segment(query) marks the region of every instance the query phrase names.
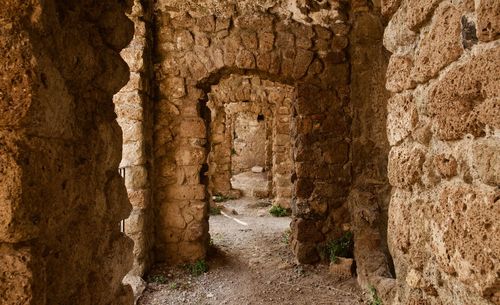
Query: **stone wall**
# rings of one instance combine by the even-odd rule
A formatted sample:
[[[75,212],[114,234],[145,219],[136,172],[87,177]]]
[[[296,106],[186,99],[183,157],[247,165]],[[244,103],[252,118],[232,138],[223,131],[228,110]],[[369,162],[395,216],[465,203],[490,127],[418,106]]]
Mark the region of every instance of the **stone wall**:
[[[231,171],[233,175],[248,171],[250,171],[253,166],[261,166],[265,169],[266,161],[266,143],[267,139],[266,122],[264,118],[260,119],[259,118],[260,113],[249,111],[238,111],[229,119],[233,122],[231,124],[233,128],[232,133],[233,137],[232,142],[231,163]]]
[[[387,139],[386,128],[388,92],[385,87],[385,76],[389,58],[389,54],[382,45],[383,39],[384,19],[380,13],[380,6],[364,0],[351,1],[351,9],[349,15],[349,20],[351,25],[349,53],[351,68],[351,103],[353,119],[351,128],[352,138],[351,155],[353,179],[348,201],[352,221],[350,226],[354,236],[354,254],[356,262],[358,281],[364,288],[375,287],[379,296],[384,300],[384,304],[389,304],[393,296],[394,281],[392,271],[391,259],[387,246],[387,218],[390,196],[390,187],[387,176],[387,160],[390,147]]]
[[[394,304],[500,304],[500,245],[498,219],[500,212],[499,174],[500,82],[498,70],[500,63],[500,5],[498,1],[404,1],[385,1],[383,11],[391,18],[384,35],[384,46],[392,52],[387,73],[387,87],[393,94],[388,104],[388,137],[391,147],[388,166],[388,176],[393,189],[389,213],[389,246],[394,259],[397,279],[397,292]]]
[[[208,239],[208,228],[206,188],[200,181],[201,170],[206,161],[207,130],[200,111],[210,87],[229,74],[251,74],[296,87],[297,97],[291,108],[292,118],[292,147],[295,164],[292,208],[295,219],[293,226],[293,248],[300,262],[316,262],[319,258],[318,245],[342,234],[342,225],[350,221],[346,201],[350,179],[349,156],[349,117],[348,113],[349,91],[349,67],[345,51],[348,29],[343,4],[337,3],[309,11],[306,6],[301,9],[278,6],[269,11],[264,7],[244,6],[250,2],[234,4],[207,1],[197,7],[194,3],[163,0],[156,3],[157,52],[159,61],[155,65],[159,91],[155,114],[155,185],[158,221],[156,251],[159,260],[173,262],[193,260],[205,256]]]
[[[132,304],[132,293],[130,287],[121,286],[122,279],[132,265],[132,242],[119,231],[119,222],[130,214],[130,209],[123,181],[118,173],[121,151],[121,133],[113,108],[112,97],[128,80],[128,68],[118,53],[132,38],[133,26],[124,13],[123,1],[49,1],[3,1],[0,14],[0,139],[0,304],[88,304]]]
[[[292,195],[292,176],[294,169],[292,157],[290,136],[291,128],[291,111],[292,101],[296,99],[296,93],[294,87],[262,79],[256,76],[246,76],[232,75],[212,88],[209,97],[210,101],[208,105],[212,112],[211,133],[210,137],[211,151],[209,158],[209,172],[212,183],[210,187],[213,194],[218,192],[224,194],[229,193],[231,170],[231,162],[234,156],[231,152],[232,135],[234,127],[230,118],[241,112],[252,112],[254,120],[258,114],[263,114],[265,118],[267,143],[265,149],[266,153],[265,160],[265,166],[269,169],[268,178],[271,183],[269,189],[273,194],[274,204],[289,208],[291,203]],[[226,156],[232,158],[227,160]]]
[[[142,282],[141,278],[152,262],[152,251],[154,232],[154,218],[153,218],[151,181],[152,159],[151,155],[153,122],[152,117],[152,88],[151,84],[153,75],[151,54],[152,46],[152,30],[150,26],[152,21],[152,5],[147,1],[135,0],[132,12],[127,16],[134,22],[135,28],[134,37],[130,43],[120,54],[130,67],[131,75],[128,84],[124,87],[114,96],[115,110],[118,116],[117,120],[123,132],[123,149],[120,167],[125,180],[128,196],[133,208],[129,217],[125,222],[124,232],[134,241],[134,264],[125,282],[135,283],[131,286],[136,290],[141,286],[136,284]]]

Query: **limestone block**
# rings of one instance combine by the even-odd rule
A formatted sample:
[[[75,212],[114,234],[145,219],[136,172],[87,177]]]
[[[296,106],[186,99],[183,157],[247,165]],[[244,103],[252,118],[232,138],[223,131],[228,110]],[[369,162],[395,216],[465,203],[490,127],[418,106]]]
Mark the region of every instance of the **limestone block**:
[[[383,40],[384,47],[388,50],[393,53],[397,53],[400,48],[405,47],[409,47],[414,44],[417,37],[416,33],[410,29],[406,23],[406,17],[403,10],[398,10],[385,28]]]
[[[174,202],[163,202],[160,208],[160,214],[161,218],[164,223],[165,227],[170,228],[185,229],[187,225],[181,214],[181,208],[178,202]]]
[[[142,190],[127,190],[128,194],[128,197],[133,208],[144,209],[149,207],[150,205],[151,198],[151,194],[149,189],[144,189]]]
[[[494,186],[500,185],[500,142],[494,138],[489,139],[482,139],[477,141],[473,144],[471,166],[475,171],[480,180],[484,183]]]
[[[117,119],[118,122],[123,132],[123,142],[125,143],[136,142],[140,140],[144,137],[143,130],[143,124],[141,121]]]
[[[407,55],[402,56],[400,55],[394,55],[390,58],[387,70],[387,76],[386,89],[392,92],[400,92],[404,90],[409,89],[415,88],[416,85],[414,81],[411,77],[411,72],[413,68],[413,58]]]
[[[488,125],[493,128],[500,129],[500,97],[494,97],[496,98],[487,99],[481,104],[477,107],[478,117],[479,121],[486,125]]]
[[[500,2],[493,0],[475,0],[476,5],[477,27],[477,37],[482,41],[486,42],[494,40],[499,38],[500,34]]]
[[[338,262],[334,262],[330,263],[329,271],[336,281],[344,281],[349,279],[353,277],[353,273],[352,268],[353,270],[354,260],[351,258],[346,258],[338,257]]]
[[[395,13],[399,7],[401,3],[402,0],[382,0],[382,14],[389,17]]]
[[[410,29],[415,30],[419,28],[421,24],[428,20],[431,16],[433,12],[442,0],[423,0],[421,1],[406,1],[407,6],[406,9],[406,23]]]
[[[437,10],[435,14],[434,21],[428,33],[424,35],[419,44],[419,48],[416,54],[414,65],[412,71],[412,78],[418,82],[425,82],[431,78],[435,77],[440,70],[459,58],[463,51],[461,43],[461,12],[452,5],[442,5]]]
[[[295,255],[298,262],[306,264],[312,264],[317,262],[320,258],[317,252],[315,244],[298,242],[294,242],[293,247],[293,251]]]
[[[419,181],[422,174],[422,168],[425,158],[425,153],[419,146],[400,145],[392,148],[389,154],[388,173],[389,182],[394,186],[402,188],[409,188],[415,183]]]
[[[295,59],[295,66],[293,71],[293,75],[294,79],[298,79],[304,76],[308,69],[313,59],[314,53],[310,51],[299,48],[297,51]]]
[[[244,47],[249,50],[256,50],[258,47],[258,40],[256,32],[247,30],[241,32],[241,40],[242,42]]]
[[[304,219],[300,218],[293,220],[291,225],[293,236],[293,240],[296,240],[300,242],[322,242],[325,238],[321,232],[321,228],[322,224],[320,221]]]
[[[185,13],[183,14],[181,14],[171,19],[171,23],[174,28],[184,28],[188,29],[193,27],[195,23],[195,21],[189,14]]]
[[[456,159],[452,156],[447,156],[443,154],[438,154],[440,155],[435,156],[433,161],[434,165],[437,169],[441,176],[448,178],[450,178],[456,175],[457,173],[457,169],[458,165]]]
[[[484,132],[484,125],[478,119],[478,109],[480,112],[482,100],[500,96],[500,87],[495,79],[497,66],[500,65],[500,48],[482,50],[475,55],[471,56],[461,63],[453,66],[446,74],[435,83],[431,90],[428,100],[428,111],[434,118],[436,126],[435,132],[442,139],[450,140],[459,139],[469,133],[475,136],[481,136]],[[481,102],[473,102],[478,99]]]
[[[179,130],[180,130],[179,135],[179,136],[184,137],[202,138],[206,138],[206,131],[205,122],[203,119],[199,118],[184,118],[181,122]]]
[[[273,17],[270,15],[265,15],[253,14],[251,15],[244,15],[240,16],[234,20],[234,23],[237,28],[250,29],[256,31],[271,31],[273,27]]]
[[[187,30],[179,30],[175,32],[175,38],[176,48],[181,51],[191,50],[194,45],[194,38],[191,32]]]
[[[122,155],[122,159],[120,163],[120,167],[127,167],[132,166],[141,165],[145,164],[146,160],[144,144],[142,141],[138,141],[134,142],[123,143]]]
[[[415,104],[411,93],[404,93],[395,95],[388,101],[387,130],[388,138],[390,145],[395,145],[408,136],[415,127],[418,121],[418,116]]]
[[[205,199],[205,185],[173,185],[168,188],[167,198],[171,200],[201,200]]]
[[[213,15],[207,15],[209,16],[204,16],[196,19],[196,25],[198,26],[199,30],[206,32],[211,32],[215,31],[216,27],[216,21]]]
[[[147,187],[148,185],[148,174],[146,168],[143,166],[131,166],[126,168],[125,183],[127,189],[134,190],[143,189]]]
[[[254,55],[249,51],[244,49],[241,49],[236,58],[236,65],[238,68],[247,69],[252,69],[256,67],[255,59]]]
[[[275,37],[274,33],[270,32],[264,32],[260,31],[258,32],[259,42],[259,49],[261,53],[265,52],[269,52],[273,49],[274,45]]]

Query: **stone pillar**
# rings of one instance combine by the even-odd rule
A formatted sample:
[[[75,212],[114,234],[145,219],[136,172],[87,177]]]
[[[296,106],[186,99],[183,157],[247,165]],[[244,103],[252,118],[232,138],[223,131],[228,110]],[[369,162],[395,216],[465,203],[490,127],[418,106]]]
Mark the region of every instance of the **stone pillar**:
[[[134,262],[133,267],[125,281],[131,283],[137,298],[145,287],[144,282],[140,279],[149,267],[152,261],[152,253],[154,226],[152,208],[151,172],[152,168],[152,158],[151,154],[153,122],[152,115],[152,94],[151,83],[153,76],[151,52],[152,36],[150,25],[152,20],[151,4],[143,6],[140,0],[135,0],[132,12],[127,16],[134,22],[135,30],[133,41],[120,53],[130,67],[131,76],[127,85],[114,96],[115,110],[118,116],[118,122],[123,132],[123,149],[120,167],[125,179],[128,196],[133,208],[130,216],[125,222],[124,232],[134,241]]]
[[[0,157],[0,304],[79,304],[83,305],[106,304],[133,304],[131,288],[122,285],[122,280],[132,263],[132,242],[119,231],[119,222],[130,214],[130,209],[123,181],[118,173],[121,147],[121,133],[113,110],[112,97],[128,80],[128,69],[118,52],[126,46],[132,37],[133,27],[125,15],[126,8],[118,1],[88,1],[84,3],[61,1],[7,1],[0,11]]]

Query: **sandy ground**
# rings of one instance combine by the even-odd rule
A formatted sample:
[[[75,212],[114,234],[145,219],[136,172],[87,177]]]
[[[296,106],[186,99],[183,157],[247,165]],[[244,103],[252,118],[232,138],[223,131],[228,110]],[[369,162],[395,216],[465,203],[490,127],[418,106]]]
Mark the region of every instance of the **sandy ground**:
[[[290,218],[274,218],[268,212],[269,207],[264,201],[251,198],[241,199],[224,202],[226,216],[222,215],[210,216],[210,231],[214,245],[208,260],[209,271],[199,276],[193,276],[185,268],[177,267],[156,266],[151,273],[161,279],[162,284],[151,282],[138,303],[142,305],[192,304],[201,305],[213,305],[226,304],[233,305],[288,304],[300,305],[343,304],[348,305],[365,304],[362,299],[362,294],[354,278],[338,284],[334,282],[327,265],[309,266],[296,264],[287,241]]]

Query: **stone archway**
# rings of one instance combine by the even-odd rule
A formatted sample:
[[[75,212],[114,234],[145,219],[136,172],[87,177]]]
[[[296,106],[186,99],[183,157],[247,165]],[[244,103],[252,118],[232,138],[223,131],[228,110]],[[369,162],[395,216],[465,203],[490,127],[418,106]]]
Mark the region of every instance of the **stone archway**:
[[[294,170],[290,139],[291,124],[291,112],[293,100],[297,97],[293,87],[275,82],[264,80],[257,76],[244,76],[232,74],[217,85],[211,87],[211,92],[209,96],[209,106],[212,110],[211,145],[211,153],[209,157],[210,176],[212,181],[209,192],[211,194],[231,194],[230,180],[232,172],[232,158],[231,147],[233,123],[226,117],[241,111],[250,111],[256,116],[261,112],[266,119],[267,140],[266,147],[266,166],[268,170],[269,185],[268,189],[273,195],[275,204],[286,208],[290,208],[292,189],[291,177]],[[216,158],[220,154],[223,158]]]
[[[293,177],[292,208],[295,219],[293,223],[293,248],[300,262],[313,262],[318,260],[318,245],[329,239],[342,234],[342,224],[349,223],[349,214],[345,203],[350,180],[349,157],[349,117],[344,108],[348,102],[349,67],[344,51],[331,43],[333,38],[348,34],[340,27],[335,28],[338,32],[319,26],[310,26],[292,21],[286,23],[275,19],[271,14],[217,18],[211,15],[196,18],[171,11],[158,11],[159,31],[159,51],[164,59],[158,64],[159,98],[156,108],[155,128],[156,206],[158,210],[156,254],[158,259],[173,262],[194,260],[205,256],[208,240],[208,223],[206,189],[200,182],[200,172],[206,157],[206,127],[199,113],[199,100],[209,92],[210,85],[216,84],[228,74],[254,75],[294,86],[298,94],[291,108],[292,148],[295,164]]]

